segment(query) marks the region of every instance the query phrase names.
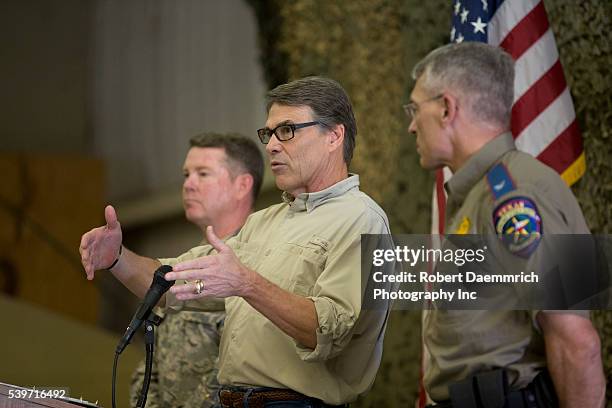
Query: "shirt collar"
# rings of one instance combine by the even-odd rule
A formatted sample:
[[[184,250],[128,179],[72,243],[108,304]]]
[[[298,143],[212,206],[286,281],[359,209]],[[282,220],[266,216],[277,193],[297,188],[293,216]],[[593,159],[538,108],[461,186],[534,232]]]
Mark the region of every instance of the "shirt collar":
[[[289,210],[293,212],[298,212],[305,211],[309,212],[313,210],[318,206],[331,199],[340,196],[350,190],[359,188],[359,175],[350,173],[348,177],[325,189],[317,192],[306,193],[302,193],[294,197],[290,194],[286,192],[283,192],[282,197],[283,201],[289,205]]]
[[[506,132],[494,138],[483,146],[482,148],[469,158],[466,162],[451,178],[445,185],[447,193],[461,199],[465,197],[472,188],[484,175],[491,167],[495,163],[505,154],[510,151],[516,148],[511,132]]]

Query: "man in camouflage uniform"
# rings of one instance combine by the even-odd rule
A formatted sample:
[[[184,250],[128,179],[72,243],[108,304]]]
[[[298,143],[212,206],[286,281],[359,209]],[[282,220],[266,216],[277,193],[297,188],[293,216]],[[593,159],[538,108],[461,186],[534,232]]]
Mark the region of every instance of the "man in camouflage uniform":
[[[208,225],[212,225],[222,238],[234,235],[242,226],[251,212],[261,185],[263,170],[263,158],[255,143],[242,136],[207,133],[192,138],[183,169],[185,179],[183,187],[183,199],[186,218],[200,228],[203,233]],[[206,302],[205,312],[190,310],[189,304],[179,310],[167,308],[157,310],[157,314],[165,318],[156,331],[156,343],[151,380],[146,407],[214,407],[218,402],[217,366],[220,339],[225,319],[224,299],[211,299]],[[133,375],[131,387],[131,405],[136,406],[144,378],[145,364],[144,359]]]

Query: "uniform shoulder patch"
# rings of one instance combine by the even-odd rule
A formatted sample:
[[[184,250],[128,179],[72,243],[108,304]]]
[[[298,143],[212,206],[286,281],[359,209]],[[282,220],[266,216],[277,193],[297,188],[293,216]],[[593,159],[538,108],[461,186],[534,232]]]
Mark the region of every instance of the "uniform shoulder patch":
[[[514,254],[523,257],[528,257],[537,247],[541,239],[542,231],[542,221],[535,203],[530,198],[517,196],[508,199],[499,204],[495,209],[493,213],[493,221],[497,235],[509,251]]]

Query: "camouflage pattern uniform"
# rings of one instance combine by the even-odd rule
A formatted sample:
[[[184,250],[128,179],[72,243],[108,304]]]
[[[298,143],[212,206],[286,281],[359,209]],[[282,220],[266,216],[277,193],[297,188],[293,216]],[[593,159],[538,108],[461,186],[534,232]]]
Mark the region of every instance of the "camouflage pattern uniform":
[[[224,324],[225,314],[223,307],[223,300],[216,300],[216,305],[206,312],[165,308],[160,315],[165,314],[164,320],[156,329],[156,339],[151,380],[146,404],[146,408],[167,407],[202,407],[206,408],[219,406],[217,393],[219,386],[217,380],[219,344]],[[144,378],[145,364],[143,359],[132,377],[130,399],[132,407],[136,406]]]

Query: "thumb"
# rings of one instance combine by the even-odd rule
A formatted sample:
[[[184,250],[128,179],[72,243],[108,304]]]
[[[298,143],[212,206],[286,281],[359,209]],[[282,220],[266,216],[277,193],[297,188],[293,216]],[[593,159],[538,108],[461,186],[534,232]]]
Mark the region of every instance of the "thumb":
[[[215,234],[214,229],[212,226],[207,226],[206,230],[206,234],[208,242],[219,252],[222,252],[228,249],[229,247]]]
[[[105,207],[105,218],[107,226],[110,229],[114,229],[119,227],[119,221],[118,223],[116,212],[114,208],[110,205],[109,205]]]

